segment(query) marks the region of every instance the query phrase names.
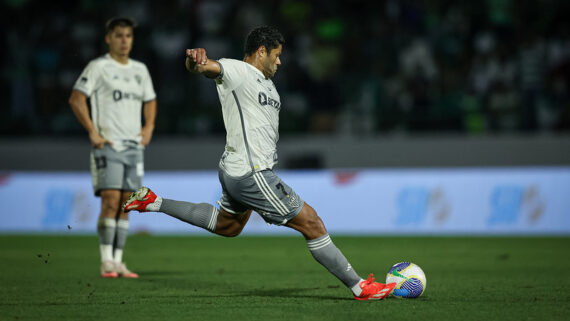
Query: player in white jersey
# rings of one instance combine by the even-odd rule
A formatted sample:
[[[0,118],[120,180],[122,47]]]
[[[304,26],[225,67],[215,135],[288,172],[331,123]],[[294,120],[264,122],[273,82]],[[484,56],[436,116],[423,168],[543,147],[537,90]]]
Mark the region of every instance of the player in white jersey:
[[[172,200],[160,197],[144,186],[132,194],[124,206],[126,211],[135,210],[141,212],[162,212],[219,235],[231,237],[239,235],[253,211],[257,211],[267,223],[286,226],[298,231],[304,236],[312,256],[350,289],[357,300],[377,300],[386,297],[395,288],[395,283],[383,284],[375,282],[371,273],[366,281],[357,274],[344,256],[331,240],[322,221],[311,206],[306,203],[271,170],[277,161],[276,146],[278,138],[278,124],[281,100],[271,79],[281,64],[280,58],[284,42],[282,35],[274,28],[263,26],[251,31],[246,40],[244,60],[222,59],[216,61],[207,58],[206,51],[202,48],[187,50],[186,68],[191,72],[215,79],[227,134],[226,146],[219,165],[219,177],[222,188],[222,194],[217,207],[204,203],[199,204]]]
[[[92,147],[91,158],[91,169],[95,195],[101,196],[101,209],[98,225],[101,259],[101,276],[107,278],[123,277],[128,278],[137,278],[138,274],[131,272],[122,261],[123,251],[128,233],[128,213],[124,212],[121,205],[131,193],[141,187],[143,174],[143,148],[150,143],[154,129],[157,105],[151,77],[144,63],[129,58],[133,42],[134,21],[128,18],[121,17],[111,19],[107,22],[105,40],[109,47],[109,53],[90,62],[75,83],[69,102],[75,115],[88,132]],[[144,115],[145,122],[143,127],[141,122],[141,111]],[[89,115],[88,98],[91,106],[91,115]]]

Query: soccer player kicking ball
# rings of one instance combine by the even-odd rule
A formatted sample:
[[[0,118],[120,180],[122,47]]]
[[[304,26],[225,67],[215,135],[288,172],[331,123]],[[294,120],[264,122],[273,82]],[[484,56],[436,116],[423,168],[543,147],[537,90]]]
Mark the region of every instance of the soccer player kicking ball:
[[[350,289],[357,300],[381,300],[391,293],[397,283],[384,284],[375,282],[372,273],[365,281],[358,275],[338,248],[333,243],[322,221],[313,208],[306,203],[272,171],[277,159],[276,144],[279,136],[278,131],[279,112],[281,108],[280,97],[271,79],[281,64],[280,58],[284,42],[283,36],[274,28],[263,26],[251,31],[246,39],[244,60],[225,59],[215,60],[208,59],[204,48],[186,50],[186,69],[192,73],[200,74],[215,80],[222,109],[227,138],[225,149],[219,164],[219,178],[222,188],[222,194],[217,207],[204,203],[199,204],[166,199],[155,195],[150,189],[143,187],[131,195],[124,205],[124,211],[162,212],[186,222],[223,236],[232,237],[239,235],[254,210],[268,223],[287,226],[298,231],[305,237],[309,249],[314,258]]]

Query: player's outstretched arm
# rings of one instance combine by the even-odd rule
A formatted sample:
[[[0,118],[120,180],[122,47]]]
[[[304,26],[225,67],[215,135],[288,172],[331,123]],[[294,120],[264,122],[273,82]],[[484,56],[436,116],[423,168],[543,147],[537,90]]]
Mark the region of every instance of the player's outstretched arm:
[[[186,49],[186,68],[189,72],[194,73],[201,74],[209,78],[216,78],[221,72],[221,68],[218,62],[214,60],[208,59],[206,53],[205,49],[201,48],[197,48],[193,49]]]

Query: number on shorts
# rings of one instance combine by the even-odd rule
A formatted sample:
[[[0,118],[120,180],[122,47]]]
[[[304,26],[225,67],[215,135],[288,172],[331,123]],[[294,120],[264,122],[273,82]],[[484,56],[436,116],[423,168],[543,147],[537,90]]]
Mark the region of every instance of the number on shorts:
[[[106,163],[106,157],[104,156],[100,156],[102,157],[95,157],[95,161],[96,169],[98,169],[105,168],[107,164]]]
[[[281,182],[277,184],[276,183],[276,188],[282,192],[285,196],[289,196],[290,195],[286,192],[284,187],[282,183]]]

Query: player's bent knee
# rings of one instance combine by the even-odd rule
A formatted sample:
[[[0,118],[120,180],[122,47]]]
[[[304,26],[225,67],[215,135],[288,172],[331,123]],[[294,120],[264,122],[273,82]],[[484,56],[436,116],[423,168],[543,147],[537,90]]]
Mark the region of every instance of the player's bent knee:
[[[305,203],[300,213],[292,220],[286,225],[298,231],[304,235],[306,239],[312,239],[317,238],[327,233],[326,229],[323,222],[312,207]]]
[[[101,204],[101,209],[103,213],[109,213],[114,215],[118,212],[120,208],[120,204],[119,200],[114,200],[111,199],[107,200],[103,200]]]
[[[235,237],[241,234],[242,229],[243,231],[243,226],[242,226],[238,224],[233,224],[224,226],[220,227],[217,227],[215,231],[216,234],[226,237]]]
[[[322,220],[321,220],[319,216],[315,215],[316,216],[312,219],[311,219],[308,225],[310,231],[317,237],[321,236],[327,233],[326,229]]]
[[[101,193],[101,205],[105,207],[112,208],[117,208],[117,210],[120,206],[121,200],[121,194],[119,191],[111,190],[103,190]]]
[[[249,213],[243,214],[246,216],[236,216],[232,214],[228,213],[222,209],[219,214],[217,223],[216,228],[214,232],[219,235],[226,237],[235,237],[241,234],[242,231],[249,218]]]

